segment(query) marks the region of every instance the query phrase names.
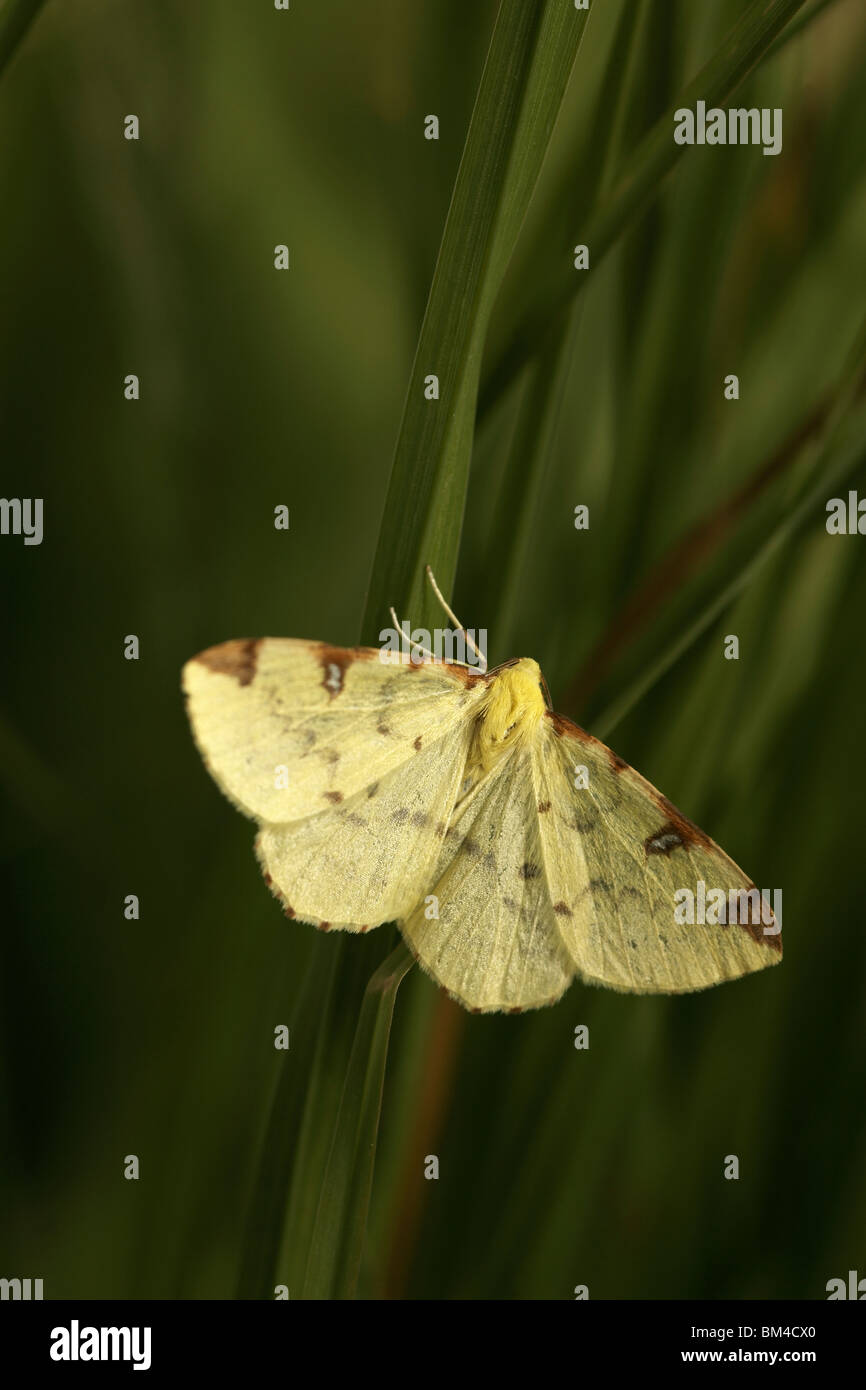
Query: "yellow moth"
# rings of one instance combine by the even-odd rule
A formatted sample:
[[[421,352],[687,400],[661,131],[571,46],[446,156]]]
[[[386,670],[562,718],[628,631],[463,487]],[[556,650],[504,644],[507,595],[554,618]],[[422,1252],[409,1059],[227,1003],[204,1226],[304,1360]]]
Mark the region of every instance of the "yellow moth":
[[[359,932],[394,919],[422,967],[459,1002],[473,1011],[522,1010],[557,1001],[575,977],[626,992],[678,992],[702,989],[775,963],[782,957],[779,927],[751,881],[709,838],[609,748],[547,706],[540,669],[532,658],[516,658],[489,672],[419,654],[363,648],[344,649],[313,641],[267,638],[227,641],[189,660],[182,673],[189,717],[203,759],[222,791],[259,826],[255,847],[267,882],[289,916],[327,928]],[[682,922],[674,906],[682,890],[715,895],[743,908],[720,922]]]

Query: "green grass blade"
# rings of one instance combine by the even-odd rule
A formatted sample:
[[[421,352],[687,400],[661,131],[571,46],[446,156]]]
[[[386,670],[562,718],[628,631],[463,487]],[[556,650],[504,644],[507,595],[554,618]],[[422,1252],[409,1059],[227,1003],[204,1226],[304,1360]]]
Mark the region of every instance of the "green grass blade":
[[[39,12],[44,7],[45,0],[7,0],[0,11],[0,74],[5,69]]]
[[[499,354],[486,370],[479,407],[484,413],[502,394],[558,316],[562,314],[620,236],[647,205],[667,175],[689,147],[675,144],[673,137],[674,112],[681,107],[693,107],[699,98],[710,106],[723,102],[758,64],[805,0],[754,0],[708,64],[677,98],[644,138],[608,200],[592,214],[583,228],[574,228],[575,239],[590,247],[590,271],[576,273],[566,246],[538,248],[538,263],[553,259],[553,267],[533,305],[515,325]]]
[[[367,1220],[390,1029],[397,988],[414,961],[407,947],[401,943],[371,977],[361,1008],[332,1147],[323,1182],[302,1295],[306,1298],[351,1298],[355,1293]]]
[[[491,664],[510,658],[517,598],[535,534],[539,501],[548,471],[556,435],[560,403],[570,363],[568,348],[578,320],[567,318],[556,326],[531,368],[509,450],[505,473],[497,501],[493,536],[502,538],[495,558],[491,556],[483,572],[485,590],[480,606],[494,635],[495,647],[490,651]]]
[[[482,347],[493,302],[526,212],[588,15],[559,0],[502,0],[448,214],[411,376],[369,590],[364,627],[367,640],[375,638],[390,604],[401,605],[417,623],[430,606],[422,575],[425,562],[433,565],[446,596],[453,587],[471,452]],[[423,382],[428,375],[439,376],[439,400],[425,399]]]
[[[551,467],[558,430],[563,392],[567,384],[574,342],[580,328],[580,300],[572,314],[560,316],[546,336],[530,365],[497,500],[492,533],[496,549],[475,562],[483,592],[478,605],[494,634],[496,652],[490,654],[493,661],[512,656],[518,595],[521,589],[535,536],[539,505]],[[618,138],[630,112],[631,92],[621,73],[627,70],[641,31],[630,9],[622,7],[579,160],[582,171],[578,189],[585,206],[592,206],[614,171]]]
[[[291,1170],[301,1131],[305,1098],[316,1089],[322,1039],[328,1029],[314,1027],[316,1015],[325,1020],[330,1017],[334,975],[338,960],[338,953],[317,951],[313,956],[291,1032],[295,1045],[285,1056],[275,1091],[262,1150],[262,1158],[251,1195],[247,1216],[237,1294],[238,1299],[273,1298],[275,1285],[278,1281],[278,1261],[286,1196],[286,1176]]]

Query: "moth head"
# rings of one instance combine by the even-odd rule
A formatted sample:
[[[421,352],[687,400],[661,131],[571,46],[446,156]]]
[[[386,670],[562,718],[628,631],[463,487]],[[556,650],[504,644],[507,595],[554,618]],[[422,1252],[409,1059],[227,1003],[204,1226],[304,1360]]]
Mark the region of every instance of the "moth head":
[[[482,707],[478,738],[482,764],[487,769],[500,754],[531,734],[544,714],[546,706],[542,690],[542,676],[537,663],[531,658],[520,658],[505,665],[492,675]]]

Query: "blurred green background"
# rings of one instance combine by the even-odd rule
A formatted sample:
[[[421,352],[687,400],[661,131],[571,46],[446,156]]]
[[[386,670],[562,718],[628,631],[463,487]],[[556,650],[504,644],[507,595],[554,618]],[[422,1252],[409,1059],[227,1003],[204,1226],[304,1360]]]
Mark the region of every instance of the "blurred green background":
[[[276,1076],[294,1057],[273,1049],[274,1025],[290,1026],[304,969],[336,941],[281,917],[252,856],[252,828],[219,796],[192,747],[179,691],[180,665],[199,649],[233,636],[292,635],[355,643],[413,352],[496,5],[295,0],[289,13],[222,0],[49,2],[0,82],[0,388],[4,495],[45,498],[44,544],[0,538],[6,647],[0,732],[4,873],[1,1276],[44,1278],[46,1297],[232,1297],[246,1204]],[[783,889],[786,953],[782,967],[696,996],[632,998],[574,985],[558,1007],[520,1018],[467,1016],[413,970],[397,998],[361,1295],[400,1298],[569,1298],[584,1283],[593,1298],[825,1297],[826,1280],[866,1266],[866,1021],[863,824],[865,539],[826,535],[822,502],[731,605],[609,733],[609,741],[766,887]],[[866,421],[859,396],[826,458],[784,446],[833,400],[864,311],[866,228],[866,15],[857,0],[838,0],[750,76],[731,104],[784,108],[784,151],[774,159],[753,148],[691,149],[588,283],[574,312],[527,545],[505,575],[517,518],[498,499],[526,382],[520,376],[479,421],[454,604],[467,625],[490,628],[491,661],[525,653],[541,661],[556,706],[607,738],[606,714],[764,544],[814,466],[847,460],[851,471],[827,497],[866,487]],[[563,249],[581,239],[582,196],[602,146],[610,178],[746,8],[739,0],[596,0],[553,142],[491,329],[491,360]],[[369,975],[388,950],[383,933],[345,944]],[[662,581],[657,564],[708,518],[692,555]],[[291,247],[291,271],[273,270],[275,244]],[[722,659],[725,634],[739,634],[740,661]],[[124,1155],[139,1155],[140,1181],[123,1180]],[[424,1155],[439,1155],[440,1181],[424,1181]],[[427,113],[440,115],[440,141],[422,138]],[[725,1155],[740,1156],[740,1181],[724,1181]],[[573,529],[576,504],[590,505],[590,530]],[[141,400],[124,400],[126,374],[140,376]],[[272,527],[277,504],[291,507],[290,531]],[[723,378],[739,374],[740,400],[724,400]],[[122,659],[129,633],[140,637],[140,661]],[[590,1050],[574,1050],[576,1025],[589,1024]],[[122,138],[128,113],[141,121],[139,142]],[[140,895],[140,921],[123,918],[129,893]]]

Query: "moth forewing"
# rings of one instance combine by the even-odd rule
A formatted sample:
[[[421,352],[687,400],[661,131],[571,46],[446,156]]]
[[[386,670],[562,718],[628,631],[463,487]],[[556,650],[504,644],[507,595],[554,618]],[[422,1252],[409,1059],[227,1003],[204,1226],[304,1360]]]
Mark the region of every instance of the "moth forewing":
[[[537,747],[536,764],[541,793],[539,805],[550,890],[556,904],[557,921],[572,959],[584,978],[616,989],[640,992],[680,992],[701,989],[777,963],[781,955],[781,937],[772,920],[687,923],[677,919],[677,894],[707,881],[726,893],[755,892],[755,885],[711,839],[611,750],[560,716],[548,719]]]

